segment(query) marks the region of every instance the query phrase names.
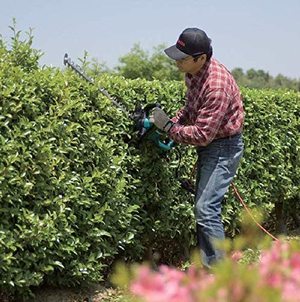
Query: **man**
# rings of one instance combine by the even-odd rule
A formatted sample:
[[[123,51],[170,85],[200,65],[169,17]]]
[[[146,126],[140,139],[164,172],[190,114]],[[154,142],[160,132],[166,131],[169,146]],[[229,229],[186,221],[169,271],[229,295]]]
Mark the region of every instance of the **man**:
[[[165,49],[165,53],[172,59],[176,61],[177,66],[185,75],[187,89],[185,106],[178,112],[174,118],[170,119],[162,109],[155,109],[152,114],[152,120],[159,129],[166,131],[171,139],[178,143],[187,144],[196,146],[198,155],[195,202],[195,209],[197,240],[201,251],[203,263],[208,268],[223,257],[222,251],[216,247],[215,242],[224,239],[224,231],[221,216],[221,204],[225,194],[236,171],[243,152],[242,129],[244,118],[243,104],[238,86],[229,71],[212,56],[212,51],[211,41],[203,30],[196,28],[187,28],[180,35],[175,45]]]

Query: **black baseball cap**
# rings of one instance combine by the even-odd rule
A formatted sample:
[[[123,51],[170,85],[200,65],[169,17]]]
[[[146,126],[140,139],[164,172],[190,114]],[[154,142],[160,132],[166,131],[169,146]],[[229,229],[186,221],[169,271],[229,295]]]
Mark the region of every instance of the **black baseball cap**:
[[[204,31],[198,28],[186,28],[180,35],[175,45],[172,46],[164,50],[167,55],[172,59],[176,60],[180,60],[185,58],[189,56],[196,56],[204,53],[207,54],[209,53],[210,49],[211,40]]]

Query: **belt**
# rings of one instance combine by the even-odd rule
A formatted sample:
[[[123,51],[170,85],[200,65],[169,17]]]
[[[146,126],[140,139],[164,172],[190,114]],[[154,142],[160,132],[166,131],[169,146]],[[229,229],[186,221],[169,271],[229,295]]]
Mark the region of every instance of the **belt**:
[[[226,139],[231,139],[235,138],[243,133],[241,132],[237,132],[239,133],[234,134],[224,137],[218,138],[212,141],[214,141]]]

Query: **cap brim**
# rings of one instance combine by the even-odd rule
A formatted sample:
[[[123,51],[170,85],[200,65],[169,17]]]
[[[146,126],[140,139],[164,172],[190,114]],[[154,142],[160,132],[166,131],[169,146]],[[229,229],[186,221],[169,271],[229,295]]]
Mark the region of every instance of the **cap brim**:
[[[176,46],[177,45],[174,45],[170,47],[164,50],[164,51],[168,57],[169,56],[171,59],[176,60],[180,60],[185,58],[189,56],[189,55],[179,50]]]

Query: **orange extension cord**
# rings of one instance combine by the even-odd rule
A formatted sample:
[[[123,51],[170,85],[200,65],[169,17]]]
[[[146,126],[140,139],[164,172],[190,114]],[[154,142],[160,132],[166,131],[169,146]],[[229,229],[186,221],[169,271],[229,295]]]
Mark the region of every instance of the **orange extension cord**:
[[[234,183],[231,183],[231,185],[238,199],[244,207],[247,212],[249,215],[260,229],[262,230],[273,239],[276,241],[279,241],[279,239],[274,236],[263,227],[255,218],[240,195]]]

